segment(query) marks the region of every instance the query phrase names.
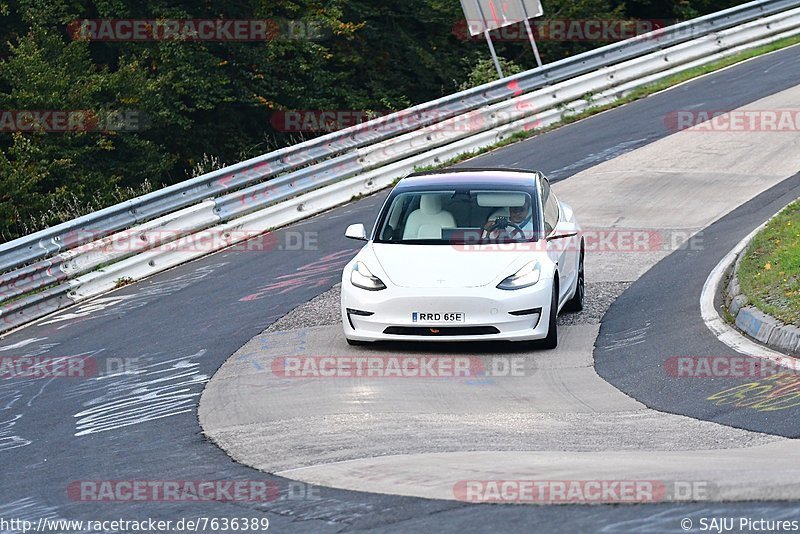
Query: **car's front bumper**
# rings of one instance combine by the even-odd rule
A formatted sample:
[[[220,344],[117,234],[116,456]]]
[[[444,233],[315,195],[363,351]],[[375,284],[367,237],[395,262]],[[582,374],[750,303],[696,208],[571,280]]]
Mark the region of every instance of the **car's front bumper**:
[[[552,280],[544,279],[534,286],[514,291],[506,291],[491,287],[444,289],[433,288],[419,289],[392,287],[379,291],[368,291],[357,288],[345,281],[342,286],[342,317],[345,336],[349,339],[363,341],[488,341],[495,340],[518,341],[543,339],[547,334],[552,292]],[[464,321],[459,323],[422,321],[414,321],[413,313],[464,313]],[[538,313],[519,314],[529,310],[539,310]],[[389,332],[398,330],[406,332],[402,334]],[[475,333],[482,330],[491,333]]]

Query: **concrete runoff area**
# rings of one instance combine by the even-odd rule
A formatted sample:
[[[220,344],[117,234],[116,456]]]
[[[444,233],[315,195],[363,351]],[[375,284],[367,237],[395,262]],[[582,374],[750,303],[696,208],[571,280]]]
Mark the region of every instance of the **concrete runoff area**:
[[[694,485],[702,491],[684,498],[664,499],[672,502],[689,501],[743,501],[796,500],[800,494],[796,480],[800,472],[800,448],[783,441],[753,448],[706,450],[676,451],[640,451],[634,454],[626,450],[609,450],[561,453],[532,451],[437,452],[396,456],[385,456],[284,471],[277,474],[311,483],[354,490],[433,498],[466,500],[458,488],[468,482],[507,481],[658,481],[679,485]],[[480,502],[480,495],[476,495],[475,502]]]
[[[360,458],[366,451],[375,456],[415,454],[421,450],[446,451],[502,450],[540,450],[589,451],[598,449],[633,450],[657,446],[667,450],[690,450],[700,445],[710,449],[733,444],[756,445],[773,442],[777,438],[716,425],[682,418],[647,410],[638,402],[623,395],[597,377],[592,368],[591,344],[597,333],[597,325],[565,327],[557,358],[509,350],[476,347],[469,350],[454,345],[442,349],[428,345],[417,350],[348,348],[338,325],[310,328],[303,337],[280,332],[252,341],[236,361],[229,361],[214,379],[220,386],[206,392],[215,396],[213,405],[201,400],[200,414],[208,435],[237,460],[269,472]],[[341,356],[424,357],[430,355],[479,358],[484,367],[491,367],[494,359],[518,358],[524,365],[522,376],[478,377],[313,379],[281,377],[272,372],[274,363],[288,356]],[[208,428],[220,428],[212,435]]]
[[[607,384],[594,372],[592,352],[599,326],[589,323],[562,327],[558,350],[526,353],[500,346],[402,346],[348,347],[337,325],[267,332],[251,340],[222,366],[205,388],[198,411],[205,434],[238,462],[294,479],[345,489],[454,500],[454,486],[461,481],[535,478],[540,480],[595,479],[708,481],[714,487],[707,500],[800,499],[798,448],[795,441],[653,411]],[[673,250],[671,240],[696,235],[687,245],[702,248],[702,229],[750,199],[800,170],[800,136],[795,132],[709,131],[682,131],[587,170],[553,186],[560,199],[572,205],[584,228],[613,233],[650,232],[658,236],[651,248],[588,250],[586,268],[588,282],[633,282]],[[270,365],[286,356],[389,356],[398,355],[470,355],[486,362],[499,357],[524,357],[521,376],[479,379],[433,378],[287,378],[274,373]],[[752,110],[792,109],[800,100],[799,86],[745,106]],[[637,344],[635,332],[627,342]],[[339,305],[331,298],[325,306]]]

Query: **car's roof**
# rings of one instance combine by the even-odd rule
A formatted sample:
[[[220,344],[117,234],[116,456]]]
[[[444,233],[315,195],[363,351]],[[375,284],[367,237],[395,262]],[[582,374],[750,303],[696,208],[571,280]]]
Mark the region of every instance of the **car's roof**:
[[[456,186],[465,187],[494,187],[501,186],[526,188],[535,185],[536,181],[542,174],[537,171],[506,169],[493,169],[461,168],[459,169],[448,169],[418,173],[413,174],[403,179],[397,184],[396,188],[419,188]]]

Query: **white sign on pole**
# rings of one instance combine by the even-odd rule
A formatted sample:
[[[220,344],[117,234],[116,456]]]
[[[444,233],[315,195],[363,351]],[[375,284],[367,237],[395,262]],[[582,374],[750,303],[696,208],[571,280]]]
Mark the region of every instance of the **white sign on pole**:
[[[478,35],[487,30],[492,30],[521,22],[530,18],[540,17],[544,12],[540,0],[461,0],[462,7],[467,21],[467,25],[472,36]]]

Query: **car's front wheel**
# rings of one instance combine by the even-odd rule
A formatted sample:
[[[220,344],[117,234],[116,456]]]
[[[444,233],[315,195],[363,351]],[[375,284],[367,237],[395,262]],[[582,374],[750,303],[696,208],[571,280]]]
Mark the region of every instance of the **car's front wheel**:
[[[548,350],[557,348],[558,344],[558,327],[557,323],[558,319],[558,286],[557,282],[554,282],[549,315],[548,333],[546,338],[538,342],[537,347]]]
[[[585,293],[584,255],[585,256],[583,248],[582,247],[580,254],[578,268],[576,287],[574,295],[565,305],[565,310],[573,312],[579,312],[584,309]]]

